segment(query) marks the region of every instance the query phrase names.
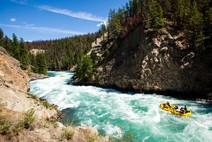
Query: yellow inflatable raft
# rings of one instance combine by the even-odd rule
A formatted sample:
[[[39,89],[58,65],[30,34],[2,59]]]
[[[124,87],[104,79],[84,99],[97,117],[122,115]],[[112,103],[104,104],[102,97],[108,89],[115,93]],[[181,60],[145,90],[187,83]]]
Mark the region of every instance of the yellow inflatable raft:
[[[171,113],[175,115],[183,116],[187,117],[192,115],[192,111],[191,113],[190,109],[187,108],[185,111],[185,109],[179,110],[181,111],[176,110],[177,105],[176,107],[176,105],[172,105],[165,103],[161,103],[160,106],[160,108]]]

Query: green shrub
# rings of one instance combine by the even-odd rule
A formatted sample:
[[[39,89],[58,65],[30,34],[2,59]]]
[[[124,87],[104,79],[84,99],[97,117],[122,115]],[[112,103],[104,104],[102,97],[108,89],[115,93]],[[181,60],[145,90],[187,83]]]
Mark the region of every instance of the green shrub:
[[[25,114],[25,116],[24,120],[26,125],[30,125],[31,124],[35,121],[35,118],[34,111],[35,113],[34,109],[32,109],[28,110]]]
[[[64,130],[61,137],[63,141],[64,139],[68,140],[72,140],[74,135],[74,130],[70,129],[64,129]]]
[[[53,109],[58,110],[57,106],[55,105],[49,104],[46,100],[42,99],[40,99],[41,104],[45,107],[49,109]]]
[[[26,94],[31,98],[35,100],[39,100],[37,96],[36,98],[36,96],[32,94],[27,92]]]
[[[10,132],[10,128],[11,124],[10,125],[9,121],[7,121],[5,117],[1,116],[0,117],[0,134],[4,134],[2,135],[7,134]]]
[[[31,98],[40,102],[43,106],[47,108],[52,109],[58,110],[57,106],[53,105],[48,103],[45,99],[39,98],[36,96],[32,94],[27,92],[26,94]]]
[[[88,142],[96,142],[98,140],[98,136],[97,135],[93,135],[89,137]]]
[[[35,121],[35,118],[34,111],[35,113],[34,109],[32,109],[28,110],[25,114],[24,112],[24,119],[19,121],[18,126],[18,130],[21,130],[25,128],[26,129],[30,128],[31,124]]]

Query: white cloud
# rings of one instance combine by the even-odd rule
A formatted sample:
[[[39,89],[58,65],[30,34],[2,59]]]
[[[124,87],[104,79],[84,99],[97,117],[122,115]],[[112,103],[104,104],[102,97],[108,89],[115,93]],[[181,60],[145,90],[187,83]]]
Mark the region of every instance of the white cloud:
[[[12,22],[15,22],[17,20],[14,18],[10,18],[11,23]]]
[[[26,24],[27,27],[32,27],[36,25],[33,24]]]
[[[34,40],[23,40],[26,42],[32,42]]]
[[[53,7],[42,5],[44,6],[38,6],[37,8],[55,13],[66,15],[70,17],[72,17],[86,20],[100,22],[104,22],[105,20],[104,18],[96,16],[90,13],[84,12],[75,12],[65,9],[53,8]]]
[[[57,33],[66,34],[77,35],[81,35],[85,33],[75,31],[67,30],[56,28],[40,27],[32,26],[28,26],[14,25],[0,24],[0,26],[5,27],[15,28],[22,29],[32,30],[43,33],[51,33],[49,34]]]
[[[101,26],[103,23],[102,22],[96,25],[97,27],[101,27]]]
[[[12,2],[24,5],[25,4],[27,3],[27,0],[9,0]]]
[[[95,26],[100,27],[104,24],[106,27],[107,25],[106,19],[105,21],[100,23]]]
[[[29,24],[25,22],[23,22],[24,25],[28,27],[32,27],[36,25],[34,24]]]

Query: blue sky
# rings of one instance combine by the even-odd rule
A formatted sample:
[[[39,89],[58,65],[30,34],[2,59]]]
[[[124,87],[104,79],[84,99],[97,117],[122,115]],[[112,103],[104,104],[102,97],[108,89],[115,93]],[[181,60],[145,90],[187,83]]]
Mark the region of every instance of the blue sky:
[[[11,37],[14,32],[18,37],[18,38],[22,37],[25,41],[38,40],[44,40],[61,38],[65,37],[69,37],[75,35],[90,33],[98,31],[99,25],[107,20],[108,14],[110,9],[117,9],[125,5],[129,0],[0,0],[0,26],[6,35]]]

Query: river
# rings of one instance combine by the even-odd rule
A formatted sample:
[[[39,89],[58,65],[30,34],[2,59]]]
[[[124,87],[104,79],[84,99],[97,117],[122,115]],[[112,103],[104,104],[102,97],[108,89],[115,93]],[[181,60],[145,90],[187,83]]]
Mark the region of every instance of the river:
[[[48,73],[50,77],[42,80],[35,80],[30,82],[30,93],[42,98],[46,99],[49,103],[58,105],[60,110],[64,113],[63,123],[67,123],[79,126],[89,126],[97,128],[102,135],[107,135],[111,137],[120,138],[133,141],[134,142],[160,142],[168,141],[171,142],[212,142],[212,106],[196,101],[180,100],[170,97],[154,94],[128,93],[124,93],[111,89],[107,89],[91,86],[83,86],[67,85],[67,83],[74,74],[70,72],[61,72],[49,71]],[[167,101],[183,106],[185,105],[191,109],[193,113],[191,117],[182,117],[174,115],[164,111],[159,108],[160,103]]]

